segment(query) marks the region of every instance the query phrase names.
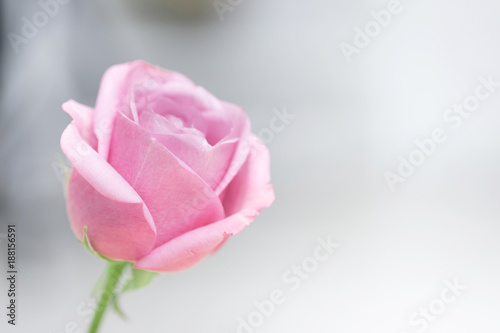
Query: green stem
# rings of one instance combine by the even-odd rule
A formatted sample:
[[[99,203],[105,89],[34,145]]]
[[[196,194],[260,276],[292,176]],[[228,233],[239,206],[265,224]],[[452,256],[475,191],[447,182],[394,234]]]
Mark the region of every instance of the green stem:
[[[91,324],[88,333],[95,333],[98,331],[100,323],[105,312],[108,306],[109,301],[111,297],[113,297],[115,287],[118,282],[123,271],[128,264],[127,262],[123,262],[109,261],[108,263],[105,280],[105,285],[104,289],[102,293]]]

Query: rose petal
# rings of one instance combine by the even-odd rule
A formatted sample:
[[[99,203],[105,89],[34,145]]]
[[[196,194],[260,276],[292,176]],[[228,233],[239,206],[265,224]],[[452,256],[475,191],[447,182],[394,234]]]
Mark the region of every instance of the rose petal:
[[[88,144],[79,134],[75,120],[64,131],[61,138],[61,148],[73,165],[74,169],[68,185],[68,210],[73,229],[79,239],[83,240],[83,227],[88,225],[88,232],[89,240],[96,251],[108,257],[119,260],[134,260],[148,252],[153,248],[156,238],[156,228],[150,213],[139,196],[129,184],[100,156]],[[130,238],[130,234],[134,234],[134,238]]]
[[[173,101],[178,105],[182,106],[193,107],[200,111],[220,109],[220,101],[201,86],[197,86],[188,79],[183,77],[186,80],[170,80],[161,85],[150,98],[154,100],[153,96],[158,96],[158,98],[162,98],[167,97]],[[182,74],[175,73],[180,76]]]
[[[114,120],[118,112],[122,112],[127,115],[130,111],[131,105],[136,103],[135,99],[141,99],[140,95],[149,92],[146,97],[153,98],[155,94],[163,95],[167,90],[168,84],[172,82],[172,93],[176,93],[179,89],[178,87],[183,87],[185,92],[191,91],[195,87],[189,79],[179,73],[168,71],[140,60],[136,61],[117,65],[110,67],[105,73],[102,78],[96,104],[94,122],[94,130],[99,140],[98,147],[99,154],[107,160],[112,133],[109,125],[114,123]],[[139,111],[142,111],[143,107],[138,107]]]
[[[156,248],[150,253],[135,263],[134,268],[161,272],[176,271],[182,270],[192,266],[211,253],[231,235],[238,233],[253,220],[254,216],[245,216],[243,212],[209,225],[197,229],[182,235]]]
[[[223,142],[213,146],[209,145],[204,138],[196,135],[184,134],[172,135],[153,135],[157,139],[182,161],[185,163],[213,189],[215,190],[226,174],[227,168],[231,160],[238,143],[237,140]]]
[[[221,194],[239,171],[241,167],[246,160],[249,153],[249,138],[251,131],[250,121],[245,113],[241,108],[226,102],[222,102],[224,112],[220,112],[220,116],[230,121],[232,126],[231,132],[222,141],[230,141],[235,139],[238,141],[230,163],[223,178],[215,190],[218,196]],[[207,126],[210,128],[215,128],[214,123],[216,118],[215,116],[211,118],[213,122]]]
[[[93,108],[81,104],[73,100],[69,100],[62,105],[63,110],[71,116],[74,121],[79,133],[86,142],[95,150],[97,146],[97,139],[93,131],[93,115],[94,111]]]
[[[149,132],[127,118],[120,114],[116,119],[109,157],[110,164],[135,188],[138,194],[142,197],[153,217],[157,228],[157,240],[156,245],[158,246],[186,232],[224,218],[224,211],[220,200],[208,184],[203,181],[198,175],[157,140],[150,137]]]
[[[274,192],[272,187],[269,183],[269,152],[262,142],[253,134],[250,139],[251,153],[241,170],[236,176],[225,192],[227,208],[226,212],[234,212],[231,216],[219,221],[191,231],[180,236],[156,248],[152,252],[136,262],[135,268],[160,272],[177,271],[188,268],[219,248],[222,243],[230,236],[238,233],[251,223],[264,207],[269,207],[274,200]],[[242,190],[241,200],[235,198],[231,193]]]
[[[269,207],[274,200],[274,191],[270,181],[270,156],[269,151],[261,139],[252,133],[249,137],[250,152],[246,161],[223,194],[224,199],[222,200],[226,215],[228,216],[240,211],[248,208],[252,209],[256,208],[260,210],[264,207]]]
[[[197,109],[192,105],[183,105],[179,104],[167,96],[162,96],[154,102],[149,102],[147,110],[143,110],[140,116],[140,125],[149,129],[152,133],[159,134],[168,134],[177,133],[182,127],[184,130],[188,129],[197,130],[201,136],[205,136],[207,129],[207,127],[201,111]],[[168,120],[173,118],[179,120],[180,126],[175,126],[172,123],[165,128],[161,126],[163,122],[168,122]],[[163,119],[163,121],[150,122],[152,119]],[[171,126],[175,127],[176,131],[172,131]],[[153,118],[151,114],[156,115]]]

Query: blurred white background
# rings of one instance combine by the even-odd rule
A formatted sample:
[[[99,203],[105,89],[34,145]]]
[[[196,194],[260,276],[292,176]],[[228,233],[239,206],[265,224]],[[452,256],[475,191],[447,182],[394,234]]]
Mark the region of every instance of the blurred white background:
[[[443,118],[446,110],[474,94],[480,76],[500,81],[500,4],[493,0],[430,1],[401,0],[400,14],[393,14],[390,23],[348,62],[340,47],[343,42],[353,44],[357,29],[374,20],[371,12],[386,9],[390,1],[274,0],[243,1],[221,21],[211,5],[206,19],[180,19],[158,0],[70,0],[16,53],[6,34],[21,34],[24,16],[30,20],[42,7],[34,0],[2,1],[0,127],[0,233],[6,233],[6,224],[17,224],[19,269],[18,324],[14,329],[6,324],[6,315],[1,313],[1,331],[49,333],[84,332],[90,317],[86,301],[105,264],[91,256],[71,233],[66,215],[62,186],[52,165],[60,153],[59,138],[70,119],[59,107],[69,98],[93,106],[102,72],[112,64],[139,59],[183,73],[219,97],[242,106],[249,113],[255,133],[268,126],[276,110],[286,109],[297,117],[268,144],[272,155],[272,176],[277,199],[251,226],[230,240],[219,252],[189,271],[162,275],[147,289],[124,295],[121,305],[130,318],[127,323],[110,311],[105,319],[102,332],[238,332],[238,317],[247,321],[257,309],[253,302],[267,300],[274,288],[286,292],[286,301],[254,328],[240,329],[240,333],[292,332],[393,333],[433,332],[438,333],[500,332],[500,87],[454,130]],[[414,141],[427,139],[435,128],[444,128],[448,139],[393,192],[385,180],[385,172],[397,173],[400,155],[406,158],[417,148]],[[294,292],[281,276],[313,254],[319,237],[330,236],[341,245]],[[456,279],[467,288],[441,309],[442,291]],[[2,279],[0,300],[6,305],[6,280]],[[6,247],[1,243],[1,268],[5,271]],[[431,306],[429,317],[418,314]]]

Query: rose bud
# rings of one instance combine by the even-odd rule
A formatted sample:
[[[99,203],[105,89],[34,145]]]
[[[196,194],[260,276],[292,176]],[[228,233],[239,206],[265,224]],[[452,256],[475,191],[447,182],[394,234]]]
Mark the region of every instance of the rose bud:
[[[270,183],[269,151],[259,138],[251,132],[249,119],[240,107],[218,99],[179,73],[164,70],[141,61],[115,65],[107,70],[102,79],[95,109],[70,100],[62,107],[73,119],[61,136],[61,148],[73,166],[67,189],[67,207],[72,229],[81,242],[84,238],[84,227],[89,242],[95,251],[112,260],[134,262],[134,268],[159,272],[176,271],[188,268],[215,251],[231,236],[238,233],[251,223],[264,207],[269,207],[274,199],[273,187]]]

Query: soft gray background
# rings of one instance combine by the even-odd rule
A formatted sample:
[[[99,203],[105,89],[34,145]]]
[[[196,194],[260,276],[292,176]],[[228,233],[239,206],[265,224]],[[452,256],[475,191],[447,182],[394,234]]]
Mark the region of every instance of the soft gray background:
[[[269,126],[275,108],[286,109],[298,117],[268,144],[272,154],[272,177],[278,199],[248,229],[233,238],[215,255],[188,271],[160,276],[149,288],[124,296],[121,303],[131,319],[126,323],[112,313],[105,320],[102,332],[236,332],[237,317],[245,318],[254,310],[253,301],[268,298],[272,289],[290,290],[280,277],[294,264],[313,254],[317,237],[333,236],[342,246],[273,313],[256,332],[395,332],[418,332],[407,322],[412,313],[441,295],[445,279],[457,279],[468,288],[429,327],[426,332],[500,332],[500,204],[500,90],[484,103],[458,130],[448,130],[448,140],[393,194],[383,179],[385,171],[396,171],[399,155],[407,156],[415,147],[413,140],[427,138],[435,127],[443,126],[442,114],[474,91],[480,75],[492,75],[500,80],[500,6],[496,0],[402,1],[404,10],[349,64],[340,51],[339,43],[353,41],[355,27],[362,27],[371,19],[370,11],[385,8],[388,1],[276,0],[245,0],[221,22],[212,11],[209,18],[200,22],[175,18],[164,6],[152,0],[97,0],[72,0],[16,54],[5,35],[9,32],[20,33],[22,16],[30,17],[40,9],[35,0],[5,0],[2,7],[0,125],[0,234],[8,223],[18,225],[19,269],[18,327],[8,327],[2,310],[0,327],[8,332],[62,333],[69,322],[76,322],[83,333],[88,316],[81,309],[105,264],[90,256],[72,235],[66,216],[62,186],[52,166],[60,153],[59,136],[71,119],[59,107],[70,98],[93,106],[100,78],[107,66],[139,58],[183,73],[219,97],[245,107],[256,131]],[[2,278],[0,299],[6,303],[6,284]],[[5,267],[5,243],[3,239],[1,265]]]

